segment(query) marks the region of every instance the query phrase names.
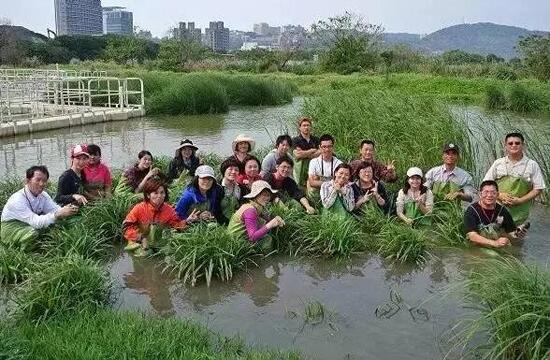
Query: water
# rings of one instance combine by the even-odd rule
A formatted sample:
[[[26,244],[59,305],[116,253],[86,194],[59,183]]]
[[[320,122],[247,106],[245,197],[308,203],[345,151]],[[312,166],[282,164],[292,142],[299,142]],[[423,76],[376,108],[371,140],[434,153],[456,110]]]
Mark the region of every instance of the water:
[[[366,254],[344,261],[312,259],[295,259],[284,256],[269,258],[259,262],[259,266],[237,274],[228,284],[213,280],[210,289],[203,284],[192,288],[170,275],[161,273],[155,260],[133,259],[123,252],[108,266],[116,288],[113,300],[115,308],[140,310],[160,315],[193,319],[224,335],[241,335],[249,344],[297,350],[314,359],[441,359],[449,350],[447,340],[453,326],[471,312],[460,299],[459,283],[468,271],[488,257],[480,249],[437,250],[424,266],[400,265]],[[4,158],[0,160],[0,175],[20,174],[25,167],[38,160],[49,165],[54,173],[60,173],[67,163],[66,148],[71,142],[94,141],[102,145],[107,162],[117,167],[130,163],[137,152],[146,147],[156,154],[172,155],[172,150],[182,138],[191,138],[203,151],[229,155],[231,141],[239,132],[253,133],[260,146],[269,144],[273,136],[299,115],[301,100],[290,105],[272,108],[234,109],[228,115],[212,116],[157,118],[84,127],[63,132],[37,134],[33,137],[21,137],[3,142]],[[550,245],[547,235],[550,230],[550,207],[536,206],[531,217],[532,226],[525,243],[510,250],[525,261],[534,261],[542,265],[549,263]],[[326,317],[315,325],[304,320],[306,304],[316,300],[325,306]],[[472,121],[501,121],[502,115],[486,114],[476,108],[453,109]],[[375,311],[389,305],[391,291],[399,293],[403,301],[392,318],[377,317]],[[526,119],[528,124],[540,124],[541,132],[550,132],[550,126],[544,126],[544,119]],[[415,313],[414,309],[425,309],[428,318]],[[512,117],[516,124],[522,124],[519,118]],[[459,358],[458,354],[451,353],[450,359]]]

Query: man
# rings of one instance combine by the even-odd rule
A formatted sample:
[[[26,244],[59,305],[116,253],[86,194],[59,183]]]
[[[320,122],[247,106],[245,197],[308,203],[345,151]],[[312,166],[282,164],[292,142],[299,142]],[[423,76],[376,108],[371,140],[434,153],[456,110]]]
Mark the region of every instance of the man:
[[[520,133],[514,132],[506,135],[504,144],[507,156],[497,159],[492,165],[486,174],[483,180],[495,180],[499,187],[498,201],[507,207],[511,214],[517,227],[526,222],[534,199],[546,188],[542,172],[539,166],[535,161],[528,158],[523,154],[524,136]]]
[[[26,171],[26,183],[25,187],[10,196],[3,209],[1,217],[1,227],[0,231],[2,242],[8,244],[30,245],[30,242],[35,239],[38,234],[36,230],[45,228],[53,224],[56,220],[71,216],[77,213],[79,207],[72,205],[68,205],[61,207],[52,200],[48,193],[44,191],[47,185],[49,177],[49,172],[45,166],[33,166]]]
[[[395,168],[395,161],[392,161],[385,165],[375,160],[375,143],[371,140],[363,140],[360,145],[360,158],[351,162],[350,164],[352,168],[352,176],[356,175],[358,169],[365,164],[372,166],[374,173],[374,179],[377,181],[382,181],[386,183],[390,182],[395,182],[397,179]]]
[[[510,239],[521,238],[525,235],[525,231],[517,229],[511,215],[507,209],[496,202],[499,192],[498,184],[492,180],[484,180],[480,187],[480,200],[470,205],[466,210],[464,216],[465,229],[468,239],[472,242],[479,245],[498,248],[510,244]]]
[[[304,117],[299,119],[299,135],[291,140],[294,147],[293,153],[295,162],[294,171],[293,173],[295,181],[301,186],[305,186],[308,178],[308,172],[310,160],[319,156],[320,153],[319,148],[319,139],[311,134],[312,122],[310,118]]]
[[[284,156],[286,157],[290,157],[289,151],[292,145],[292,140],[289,135],[285,134],[277,137],[275,145],[275,149],[271,150],[264,158],[261,165],[261,169],[260,176],[263,177],[276,171],[277,161],[280,158]]]
[[[464,170],[456,166],[459,159],[459,146],[453,143],[446,143],[443,148],[443,165],[432,168],[426,174],[425,186],[431,189],[436,199],[441,200],[458,200],[472,202],[474,192],[472,176]]]
[[[320,143],[319,147],[320,155],[310,161],[309,165],[307,185],[309,195],[314,195],[319,194],[319,191],[323,182],[332,180],[336,168],[343,162],[334,156],[333,150],[334,144],[334,139],[331,135],[325,134],[319,138]]]

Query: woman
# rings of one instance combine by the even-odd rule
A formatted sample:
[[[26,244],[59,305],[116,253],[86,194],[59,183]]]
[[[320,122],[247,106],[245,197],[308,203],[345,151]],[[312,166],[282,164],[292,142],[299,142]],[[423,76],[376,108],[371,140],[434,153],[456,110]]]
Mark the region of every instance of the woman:
[[[281,201],[296,208],[303,209],[309,214],[315,213],[315,209],[312,207],[307,199],[303,190],[299,188],[295,181],[290,176],[292,173],[292,169],[294,165],[293,160],[285,155],[277,159],[276,164],[276,171],[273,173],[268,173],[264,178],[271,186],[271,187],[280,191],[275,201]]]
[[[239,165],[239,170],[241,174],[244,173],[245,161],[249,154],[254,149],[255,145],[255,141],[251,138],[247,136],[240,134],[235,139],[232,144],[233,155],[227,159],[232,159],[236,160]]]
[[[198,149],[191,140],[186,139],[181,141],[179,146],[176,150],[174,158],[171,161],[169,165],[168,176],[168,180],[171,181],[180,178],[183,172],[192,177],[196,176],[195,175],[195,171],[201,163],[200,159],[196,156],[196,152]]]
[[[153,163],[153,156],[148,150],[143,150],[138,153],[138,161],[135,165],[124,172],[115,191],[116,194],[133,193],[141,193],[146,182],[152,177],[160,174],[160,169],[152,167]]]
[[[253,182],[263,179],[260,175],[260,162],[255,156],[250,155],[245,158],[244,163],[244,171],[240,173],[237,177],[237,182],[241,187],[242,195],[245,195],[249,193]]]
[[[265,251],[269,251],[272,245],[272,241],[268,234],[270,230],[277,227],[284,226],[284,222],[279,215],[274,218],[269,220],[264,212],[265,208],[270,201],[273,194],[277,193],[266,181],[258,180],[252,184],[252,188],[249,194],[243,197],[252,201],[242,205],[232,217],[229,223],[228,230],[232,233],[237,234],[244,231],[248,240],[253,244],[257,244]]]
[[[108,167],[101,162],[101,149],[98,145],[90,144],[87,148],[90,158],[87,166],[83,169],[84,177],[86,180],[84,185],[86,197],[90,199],[98,199],[104,197],[110,197],[112,189],[112,180],[111,173]]]
[[[397,216],[408,225],[418,224],[421,225],[431,225],[431,220],[428,215],[433,211],[433,194],[430,189],[423,185],[424,182],[422,170],[417,167],[412,167],[407,170],[407,175],[404,186],[401,190],[399,190],[396,202],[396,208]]]
[[[187,219],[190,214],[196,211],[200,221],[210,221],[215,220],[221,223],[228,222],[223,217],[221,210],[221,201],[223,197],[223,189],[217,183],[215,179],[214,171],[209,165],[201,165],[196,169],[194,178],[192,184],[185,189],[176,206],[176,212],[181,219]]]
[[[239,202],[241,199],[241,188],[237,181],[237,177],[239,174],[239,164],[233,159],[227,159],[220,165],[220,171],[223,177],[221,183],[224,193],[224,195],[221,204],[221,210],[225,219],[230,219],[239,206]]]
[[[159,234],[157,225],[168,227],[181,230],[187,227],[187,222],[179,218],[173,207],[166,203],[168,196],[166,184],[157,178],[153,178],[147,180],[143,187],[143,201],[134,206],[123,221],[124,237],[128,242],[125,248],[128,251],[136,251],[135,256],[147,256],[149,253],[149,246],[157,240]],[[196,220],[197,212],[192,212],[188,217],[188,221]]]
[[[355,207],[355,202],[352,188],[349,182],[351,175],[351,166],[345,163],[342,163],[335,168],[334,177],[332,180],[322,183],[320,191],[321,202],[325,210],[331,213],[337,214],[348,217]]]
[[[83,170],[88,163],[90,157],[87,151],[87,147],[85,144],[74,146],[71,150],[71,167],[67,170],[59,177],[58,184],[57,193],[54,200],[62,206],[73,203],[76,205],[85,205],[88,201],[83,194],[83,184],[85,181]]]
[[[362,163],[358,168],[355,175],[357,181],[351,185],[354,193],[355,207],[355,212],[368,211],[374,209],[385,211],[387,200],[387,194],[384,186],[382,182],[378,182],[374,180],[374,170],[372,164]]]

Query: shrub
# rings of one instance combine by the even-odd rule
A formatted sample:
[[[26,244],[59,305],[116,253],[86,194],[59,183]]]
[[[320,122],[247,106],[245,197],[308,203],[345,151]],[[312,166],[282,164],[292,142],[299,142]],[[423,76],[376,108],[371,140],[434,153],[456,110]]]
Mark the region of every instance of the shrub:
[[[495,86],[491,86],[486,89],[485,95],[485,104],[486,108],[491,109],[504,109],[506,106],[506,99],[504,94],[502,90],[501,90]]]
[[[543,106],[541,97],[539,94],[520,85],[515,85],[511,90],[509,94],[509,108],[514,111],[523,112],[527,112],[536,111],[540,110]]]

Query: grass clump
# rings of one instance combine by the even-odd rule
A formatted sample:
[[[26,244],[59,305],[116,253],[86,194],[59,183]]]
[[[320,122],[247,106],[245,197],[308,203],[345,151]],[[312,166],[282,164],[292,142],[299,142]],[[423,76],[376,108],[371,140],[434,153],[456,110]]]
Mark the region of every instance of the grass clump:
[[[21,290],[15,295],[15,301],[18,305],[18,314],[19,318],[35,322],[39,322],[56,315],[78,312],[87,307],[97,307],[107,303],[110,291],[110,283],[106,272],[94,261],[77,256],[67,256],[62,258],[53,259],[41,271],[32,273],[21,285]]]
[[[36,268],[36,261],[32,255],[19,249],[0,246],[0,285],[14,284],[22,281]]]
[[[39,324],[28,323],[14,324],[1,324],[0,334],[3,340],[0,346],[0,357],[11,359],[129,359],[263,359],[267,360],[300,359],[299,355],[292,353],[250,348],[241,339],[234,337],[228,338],[217,335],[198,324],[173,318],[161,318],[137,313],[117,312],[112,310],[103,309],[95,311],[87,310],[75,315],[60,316]]]
[[[541,110],[543,107],[543,102],[540,95],[534,91],[526,88],[518,84],[514,85],[509,94],[509,108],[514,111],[521,112],[529,112]]]
[[[468,293],[466,300],[475,306],[480,312],[465,330],[461,331],[458,335],[462,340],[459,345],[471,343],[484,334],[489,337],[489,344],[473,349],[482,353],[482,358],[493,359],[518,359],[522,360],[535,359],[550,359],[550,274],[547,269],[542,269],[535,265],[527,265],[512,257],[486,260],[474,271],[466,282]]]
[[[99,259],[107,255],[111,247],[103,231],[90,227],[86,223],[72,221],[70,224],[57,225],[45,234],[41,241],[41,248],[45,251],[46,255],[52,257],[59,256],[78,255],[86,258]]]
[[[7,178],[0,183],[0,215],[1,215],[3,208],[10,196],[22,188],[24,185],[21,179],[15,178]]]
[[[277,105],[287,103],[292,101],[292,89],[290,83],[277,79],[262,78],[253,76],[225,76],[220,78],[228,93],[231,104],[238,105],[256,106],[263,105]]]
[[[464,211],[460,203],[453,203],[446,201],[442,201],[435,204],[433,214],[432,213],[433,225],[432,230],[436,237],[437,245],[444,245],[462,247],[468,243],[465,233],[464,224]]]
[[[194,287],[198,280],[205,279],[208,287],[213,277],[226,281],[230,280],[233,276],[234,271],[244,269],[250,264],[254,264],[253,258],[257,255],[255,248],[244,239],[236,237],[229,233],[225,227],[208,224],[198,224],[183,232],[174,234],[167,244],[161,248],[161,252],[165,257],[163,261],[166,269],[178,275],[185,283],[189,283]]]
[[[499,88],[495,86],[491,86],[487,88],[485,95],[485,108],[493,110],[506,109],[506,98],[503,91]]]
[[[294,242],[293,255],[306,254],[316,256],[349,256],[354,253],[363,250],[364,246],[359,228],[356,221],[352,218],[346,218],[326,212],[320,215],[313,215],[305,216],[296,221],[296,225],[299,230],[292,240]]]
[[[112,242],[122,238],[122,223],[128,213],[137,200],[133,197],[117,196],[112,197],[112,198],[100,200],[87,205],[84,209],[82,221],[88,229],[92,229],[97,233],[102,235],[107,242]]]
[[[380,255],[388,259],[393,259],[402,262],[409,262],[419,264],[424,263],[428,254],[428,240],[426,234],[423,230],[416,229],[393,222],[389,222],[382,227],[379,236],[378,251]]]
[[[273,229],[271,235],[274,241],[274,248],[280,253],[293,253],[296,245],[293,239],[299,230],[298,224],[298,220],[306,215],[304,211],[300,211],[294,208],[289,208],[280,204],[272,204],[268,210],[271,217],[280,216],[285,222],[284,226]]]

